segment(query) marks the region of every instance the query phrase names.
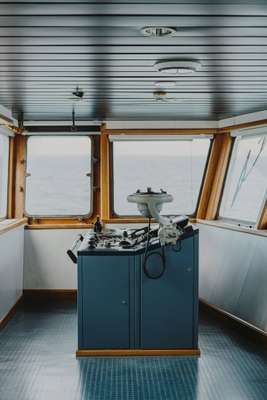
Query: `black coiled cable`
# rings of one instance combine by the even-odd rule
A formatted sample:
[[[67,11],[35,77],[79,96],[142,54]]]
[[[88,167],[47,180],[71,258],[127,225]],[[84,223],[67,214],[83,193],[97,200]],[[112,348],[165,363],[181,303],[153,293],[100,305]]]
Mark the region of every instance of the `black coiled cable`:
[[[161,278],[164,273],[166,269],[166,263],[165,256],[164,247],[161,247],[162,252],[158,251],[154,251],[150,253],[148,253],[149,244],[150,240],[150,233],[151,219],[149,218],[146,247],[143,262],[143,270],[145,275],[150,279],[157,279]],[[161,260],[162,265],[162,269],[160,273],[156,275],[151,275],[148,270],[147,265],[148,260],[150,256],[154,256],[157,255]]]

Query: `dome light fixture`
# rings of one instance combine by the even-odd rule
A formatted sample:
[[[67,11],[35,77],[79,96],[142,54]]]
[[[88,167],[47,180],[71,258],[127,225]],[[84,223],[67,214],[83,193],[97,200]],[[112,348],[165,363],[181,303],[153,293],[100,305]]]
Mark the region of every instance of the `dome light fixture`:
[[[173,36],[175,35],[177,31],[176,29],[171,27],[155,26],[145,26],[147,27],[143,27],[141,30],[142,35],[148,37],[168,37]]]
[[[155,63],[154,66],[158,71],[165,74],[174,75],[184,75],[193,73],[197,71],[201,68],[201,64],[199,61],[191,60],[171,60],[167,61],[160,61]]]

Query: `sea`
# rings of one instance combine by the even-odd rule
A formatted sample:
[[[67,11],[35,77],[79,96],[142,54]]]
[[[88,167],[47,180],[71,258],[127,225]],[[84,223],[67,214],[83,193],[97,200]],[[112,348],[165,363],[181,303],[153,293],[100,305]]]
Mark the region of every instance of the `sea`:
[[[114,185],[114,211],[120,215],[139,215],[135,204],[128,203],[127,196],[138,189],[145,190],[150,187],[155,191],[162,189],[173,195],[174,201],[164,205],[163,214],[192,214],[195,210],[206,161],[201,157],[196,157],[191,161],[186,157],[168,156],[170,157],[150,156],[146,158],[135,156],[121,156],[114,164],[114,175],[113,179]],[[78,156],[74,157],[64,156],[59,157],[44,156],[32,157],[27,165],[26,192],[26,201],[25,205],[26,211],[29,215],[86,215],[92,210],[91,197],[91,178],[85,175],[91,172],[91,167],[88,161],[88,157]]]
[[[202,157],[149,156],[145,158],[137,155],[125,156],[121,155],[114,163],[113,168],[113,195],[114,212],[119,215],[138,215],[136,204],[127,203],[127,195],[134,193],[138,188],[142,191],[150,187],[155,191],[162,189],[173,195],[173,202],[164,204],[162,213],[168,215],[194,214],[197,204],[207,160]],[[27,171],[29,175],[26,179],[26,199],[25,206],[27,214],[32,215],[54,216],[87,215],[92,212],[91,191],[91,177],[86,175],[91,172],[91,166],[86,156],[63,156],[59,157],[53,156],[32,157],[27,166]],[[265,155],[255,166],[245,183],[240,189],[235,204],[231,204],[237,186],[243,163],[240,163],[240,168],[236,168],[233,174],[232,184],[228,185],[226,180],[225,194],[222,201],[221,216],[251,221],[256,221],[258,214],[266,196],[267,184],[267,159]]]

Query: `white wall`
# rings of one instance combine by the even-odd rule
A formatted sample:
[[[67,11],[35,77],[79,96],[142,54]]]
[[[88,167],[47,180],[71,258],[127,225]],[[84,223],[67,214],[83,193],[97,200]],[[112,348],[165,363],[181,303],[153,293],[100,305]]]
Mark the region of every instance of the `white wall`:
[[[4,318],[22,294],[23,286],[23,267],[24,235],[24,226],[20,226],[0,235],[0,320]]]
[[[70,229],[61,229],[57,230],[51,229],[46,230],[25,230],[25,242],[24,265],[24,289],[73,289],[77,288],[77,267],[69,258],[66,253],[67,249],[71,246],[74,240],[79,233],[87,232],[86,230]]]
[[[222,309],[267,332],[267,237],[259,236],[251,234],[200,224],[200,288],[199,292],[201,298],[212,304],[217,306]]]

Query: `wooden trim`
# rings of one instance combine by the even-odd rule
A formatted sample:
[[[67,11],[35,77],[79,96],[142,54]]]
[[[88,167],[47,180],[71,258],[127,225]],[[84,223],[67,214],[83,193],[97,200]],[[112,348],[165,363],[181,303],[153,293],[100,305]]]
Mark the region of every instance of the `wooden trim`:
[[[253,228],[250,228],[245,226],[241,226],[225,222],[224,220],[209,220],[197,219],[196,223],[201,224],[202,224],[213,227],[230,230],[248,234],[256,235],[257,236],[262,236],[267,237],[267,231]]]
[[[96,218],[100,213],[100,200],[101,202],[100,195],[100,136],[96,136],[91,139],[92,141],[92,162],[93,180],[92,191],[93,189],[92,196],[92,204],[93,208],[92,210],[92,214],[89,221],[87,222],[95,222]]]
[[[63,222],[55,223],[55,221],[54,221],[50,223],[38,223],[30,224],[26,225],[26,229],[29,230],[40,230],[59,229],[89,229],[93,227],[93,223],[69,223]]]
[[[45,228],[51,226],[62,226],[66,225],[75,226],[90,226],[93,222],[93,217],[79,218],[74,217],[72,218],[68,218],[60,217],[62,218],[51,217],[53,218],[28,217],[28,226],[41,226]]]
[[[33,229],[39,229],[38,226],[41,226],[40,229],[65,229],[79,228],[86,224],[86,227],[90,228],[99,213],[99,170],[98,166],[99,162],[99,136],[89,138],[89,134],[88,137],[91,143],[91,169],[92,175],[91,188],[92,190],[90,194],[91,199],[92,203],[90,213],[91,214],[78,216],[77,215],[63,216],[34,216],[28,215],[25,211],[25,214],[28,218],[28,227],[33,226]]]
[[[84,350],[76,350],[76,357],[103,356],[109,356],[113,357],[120,356],[200,356],[200,349],[91,349]]]
[[[220,201],[229,161],[231,153],[232,145],[232,138],[229,133],[216,137],[214,140],[214,154],[210,161],[210,164],[208,168],[209,172],[208,172],[206,181],[201,195],[202,199],[197,217],[197,219],[201,217],[210,220],[214,220],[217,216]]]
[[[12,214],[14,218],[20,218],[24,217],[24,209],[25,187],[25,183],[26,161],[26,137],[21,135],[16,135],[14,138],[14,159],[15,179],[14,184],[15,188],[14,189],[14,198],[13,209]]]
[[[228,133],[223,135],[217,136],[214,138],[211,151],[203,186],[201,193],[198,210],[197,211],[197,218],[202,219],[213,219],[216,217],[220,199],[227,168],[230,156],[230,152],[232,143],[232,139]]]
[[[108,137],[106,133],[106,127],[104,123],[101,127],[100,148],[100,216],[102,220],[110,220],[110,149],[109,147],[110,145]]]
[[[23,297],[23,295],[22,294],[19,298],[9,311],[0,321],[0,330],[2,330],[12,318],[15,314],[18,308],[22,301]]]
[[[201,298],[200,301],[200,308],[215,315],[225,322],[226,322],[236,329],[234,331],[238,330],[242,333],[251,338],[257,342],[261,341],[267,347],[267,332],[264,331],[258,328],[246,321],[212,304]]]
[[[251,127],[255,127],[259,125],[262,125],[267,124],[267,119],[263,119],[261,120],[250,122],[237,124],[229,125],[225,127],[221,128],[217,128],[220,133],[223,133],[234,130],[243,129]]]
[[[229,125],[224,126],[226,127],[216,128],[204,128],[194,129],[186,128],[176,129],[172,128],[168,129],[120,129],[106,129],[104,134],[111,135],[122,135],[120,134],[127,135],[194,135],[209,134],[218,135],[226,133],[233,130],[242,129],[267,124],[267,119],[263,119],[261,120],[244,123]]]
[[[257,224],[256,228],[260,230],[266,230],[267,228],[267,201],[266,199],[265,204],[263,208],[261,216]]]
[[[23,218],[16,220],[7,224],[1,224],[0,222],[0,235],[16,228],[23,225],[26,225],[27,221],[27,219],[26,218]]]
[[[14,143],[14,139],[13,137],[9,139],[9,151],[8,172],[8,196],[7,213],[7,217],[8,219],[12,219],[14,215],[13,214],[14,208],[14,204],[15,184],[15,153],[14,155],[15,149]]]
[[[199,202],[198,209],[196,215],[197,218],[205,218],[206,216],[208,205],[212,190],[213,182],[214,181],[217,168],[220,156],[220,153],[222,145],[222,141],[221,137],[216,137],[213,141],[209,159],[203,184]]]
[[[104,135],[193,135],[210,134],[214,135],[218,133],[218,129],[211,128],[191,129],[185,129],[187,128],[179,129],[107,129],[105,128],[103,132]]]
[[[23,291],[23,295],[25,300],[29,300],[40,301],[45,300],[45,301],[50,299],[53,300],[68,300],[76,302],[77,296],[77,289],[24,289]]]

